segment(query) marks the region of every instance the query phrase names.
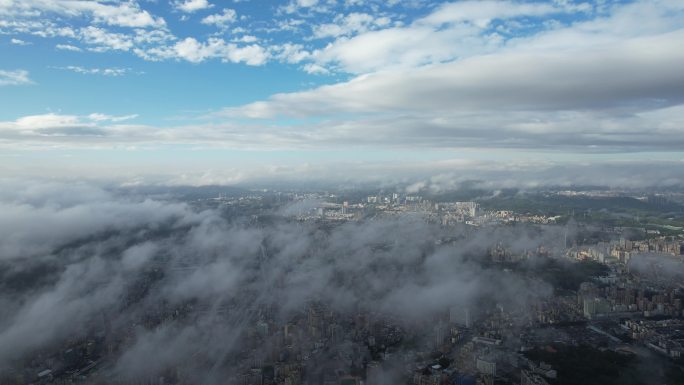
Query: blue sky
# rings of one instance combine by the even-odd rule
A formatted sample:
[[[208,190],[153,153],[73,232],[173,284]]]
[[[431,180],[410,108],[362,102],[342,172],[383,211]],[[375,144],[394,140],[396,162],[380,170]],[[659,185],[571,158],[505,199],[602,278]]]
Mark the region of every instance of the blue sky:
[[[532,169],[542,170],[569,164],[647,164],[674,170],[667,180],[680,180],[684,145],[684,49],[684,3],[678,0],[588,1],[461,1],[287,0],[281,1],[229,0],[128,1],[0,0],[0,175],[95,177],[105,174],[122,180],[171,180],[195,184],[245,182],[254,177],[325,178],[344,168],[354,178],[410,175]]]
[[[106,21],[92,22],[97,17],[88,11],[69,16],[70,1],[63,1],[63,12],[56,12],[37,0],[34,5],[24,4],[26,11],[12,11],[20,2],[7,2],[5,21],[9,24],[46,23],[24,34],[21,27],[3,29],[3,68],[28,70],[34,87],[15,88],[3,93],[3,98],[10,98],[14,108],[2,110],[0,118],[10,120],[21,114],[28,115],[49,112],[88,114],[94,111],[123,114],[136,109],[141,121],[153,123],[168,119],[176,111],[179,115],[210,111],[263,99],[277,92],[290,92],[347,79],[350,75],[342,71],[325,75],[308,73],[303,62],[290,63],[288,59],[278,57],[280,47],[285,44],[298,45],[300,51],[319,49],[334,40],[334,36],[313,39],[314,27],[334,23],[337,16],[345,14],[377,19],[392,16],[393,23],[405,23],[427,12],[437,4],[417,2],[408,6],[399,4],[388,6],[385,1],[340,3],[334,6],[321,3],[311,7],[280,1],[146,1],[132,2],[102,1],[113,15],[128,4],[138,13],[150,15],[151,21],[141,26],[111,25]],[[213,39],[236,44],[236,48],[257,47],[255,56],[268,54],[268,58],[258,58],[252,63],[246,58],[234,63],[221,58],[192,58],[191,54],[171,53],[169,58],[144,58],[134,52],[135,48],[153,49],[164,45],[137,43],[128,46],[128,38],[140,32],[164,34],[172,44],[195,38],[201,44]],[[120,35],[124,43],[89,43],[87,30],[91,26],[99,32]],[[67,28],[66,36],[42,37],[49,28]],[[228,21],[216,24],[203,23],[207,18],[229,14]],[[292,30],[278,27],[283,23],[295,24]],[[158,26],[152,19],[163,20],[164,25]],[[42,12],[40,17],[31,16],[31,12]],[[65,90],[69,90],[69,98],[64,97]],[[363,28],[377,28],[372,25]]]

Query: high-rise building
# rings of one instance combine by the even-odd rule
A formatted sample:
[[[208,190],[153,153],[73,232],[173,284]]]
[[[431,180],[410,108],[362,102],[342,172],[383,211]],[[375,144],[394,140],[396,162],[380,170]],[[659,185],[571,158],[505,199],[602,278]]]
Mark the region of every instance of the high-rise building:
[[[459,306],[450,308],[450,322],[467,328],[471,327],[471,320],[470,309],[467,307],[462,307]]]
[[[521,370],[521,385],[549,385],[547,381],[544,378],[537,374],[527,370]]]

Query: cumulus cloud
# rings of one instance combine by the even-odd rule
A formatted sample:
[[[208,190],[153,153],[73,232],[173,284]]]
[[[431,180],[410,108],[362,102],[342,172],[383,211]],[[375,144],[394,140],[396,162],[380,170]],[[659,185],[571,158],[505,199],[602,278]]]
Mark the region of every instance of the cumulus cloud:
[[[68,17],[83,16],[91,17],[95,23],[104,24],[121,27],[143,28],[148,27],[157,27],[165,25],[163,18],[153,16],[148,11],[141,9],[137,2],[104,2],[87,0],[83,1],[58,0],[52,1],[30,0],[9,0],[0,3],[0,14],[15,16],[32,16],[42,13],[52,13]]]
[[[213,4],[210,3],[206,0],[186,0],[184,1],[178,1],[174,2],[174,6],[179,10],[183,12],[189,13],[193,13],[205,9],[212,8]]]
[[[653,2],[637,1],[624,4],[597,6],[567,2],[539,3],[524,3],[513,1],[494,1],[446,3],[432,9],[429,13],[406,24],[389,11],[393,3],[380,8],[377,3],[347,3],[347,6],[362,7],[352,12],[336,16],[331,10],[331,2],[292,1],[280,9],[291,13],[302,11],[328,15],[318,24],[308,24],[301,16],[276,20],[277,28],[258,28],[251,32],[278,31],[293,35],[270,47],[263,47],[264,52],[277,52],[281,45],[306,45],[305,49],[298,51],[311,53],[295,61],[289,56],[267,56],[257,60],[241,61],[250,64],[275,58],[290,62],[308,61],[301,68],[310,73],[330,73],[343,72],[359,74],[385,70],[389,68],[407,68],[445,62],[497,52],[510,48],[525,49],[533,46],[557,49],[566,44],[582,47],[619,42],[624,38],[670,31],[682,27],[676,16],[682,12],[681,4],[663,0]],[[47,37],[77,38],[97,52],[112,50],[129,51],[147,60],[157,60],[182,57],[173,54],[175,45],[186,41],[171,33],[162,18],[154,16],[136,2],[60,1],[52,2],[36,1],[20,2],[12,0],[0,8],[0,15],[9,16],[0,20],[0,26],[16,33]],[[204,16],[201,22],[224,29],[238,21],[234,10],[226,8],[222,12]],[[41,12],[58,14],[66,18],[91,17],[93,25],[77,29],[58,20],[41,19],[37,17]],[[190,13],[212,8],[212,4],[205,0],[184,0],[171,3],[181,12]],[[561,20],[578,14],[581,21],[569,24]],[[315,42],[316,38],[330,38],[331,43],[323,46]],[[156,39],[144,39],[141,34],[158,34]],[[304,30],[310,30],[312,39],[301,37]],[[254,47],[248,45],[249,55],[254,55]],[[411,9],[415,4],[406,2],[405,7]],[[224,59],[221,55],[208,58]],[[197,41],[198,36],[187,36]],[[543,23],[542,17],[550,19]]]
[[[376,17],[372,15],[364,13],[351,13],[347,15],[339,15],[334,19],[333,23],[315,25],[313,31],[315,38],[321,38],[345,36],[368,31],[368,30],[389,25],[391,21],[388,17]]]
[[[319,0],[291,0],[289,3],[281,8],[284,12],[289,13],[294,13],[298,11],[308,9],[316,6],[319,4]]]
[[[201,24],[212,25],[224,29],[237,20],[237,16],[235,10],[225,8],[227,9],[223,9],[222,13],[214,14],[208,16],[202,19]]]
[[[82,51],[82,49],[76,46],[68,44],[57,44],[55,47],[56,49],[61,50],[76,52],[78,52]]]
[[[286,43],[278,46],[271,47],[272,51],[274,51],[276,56],[281,60],[288,63],[297,63],[301,62],[306,59],[310,56],[309,52],[305,50],[303,45],[297,44]]]
[[[19,39],[13,38],[10,41],[11,44],[16,45],[22,46],[31,45],[32,43]]]
[[[225,62],[240,63],[257,66],[265,64],[269,57],[269,53],[262,47],[256,44],[242,46],[232,43],[228,43],[224,40],[220,38],[209,38],[205,43],[191,37],[189,37],[177,42],[173,46],[164,48],[147,51],[146,55],[151,55],[158,58],[173,58],[182,59],[194,63],[199,63],[209,59],[217,58]]]
[[[79,35],[85,43],[92,46],[90,50],[97,52],[116,51],[129,51],[134,47],[134,43],[131,37],[128,34],[111,32],[102,28],[91,26],[80,29]]]

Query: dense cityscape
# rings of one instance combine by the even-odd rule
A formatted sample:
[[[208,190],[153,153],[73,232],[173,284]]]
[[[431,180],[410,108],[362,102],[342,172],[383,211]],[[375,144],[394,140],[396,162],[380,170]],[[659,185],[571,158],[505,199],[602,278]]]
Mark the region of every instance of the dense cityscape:
[[[496,195],[461,201],[397,192],[302,192],[263,190],[222,192],[218,187],[170,199],[203,220],[195,224],[148,223],[132,231],[113,228],[56,247],[51,253],[76,265],[85,263],[76,256],[88,253],[123,263],[126,278],[112,271],[97,276],[86,268],[68,290],[105,291],[120,278],[128,281],[97,310],[75,306],[58,332],[5,354],[0,376],[2,384],[183,384],[212,383],[250,385],[423,384],[581,384],[591,375],[593,383],[678,384],[683,378],[682,353],[684,349],[684,237],[681,198],[678,194],[572,193],[565,191],[531,193],[498,191]],[[39,277],[40,267],[27,265],[24,270],[2,268],[5,296],[31,293],[53,284],[59,290],[72,266],[62,266],[62,278],[47,284]],[[229,243],[203,244],[202,257],[182,245],[165,245],[170,237],[191,244],[194,232],[207,225],[214,236],[236,232],[257,245],[234,246]],[[17,319],[1,335],[4,342],[11,341],[13,329],[40,327],[21,317],[33,311],[20,303]],[[544,208],[544,200],[562,199],[553,210],[534,208],[522,211],[509,208],[531,198]],[[589,219],[594,204],[615,207],[615,201],[629,206],[602,211],[601,219]],[[632,225],[610,221],[636,209]],[[301,282],[323,274],[325,283]],[[262,239],[249,233],[268,229]],[[292,265],[279,267],[285,254]],[[671,224],[657,221],[666,216]]]

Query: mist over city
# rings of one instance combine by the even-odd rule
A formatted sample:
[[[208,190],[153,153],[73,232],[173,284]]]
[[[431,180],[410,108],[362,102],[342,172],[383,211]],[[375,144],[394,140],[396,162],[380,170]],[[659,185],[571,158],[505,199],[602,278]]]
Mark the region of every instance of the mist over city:
[[[684,38],[684,2],[677,0],[170,0],[0,0],[0,385],[684,385]]]

